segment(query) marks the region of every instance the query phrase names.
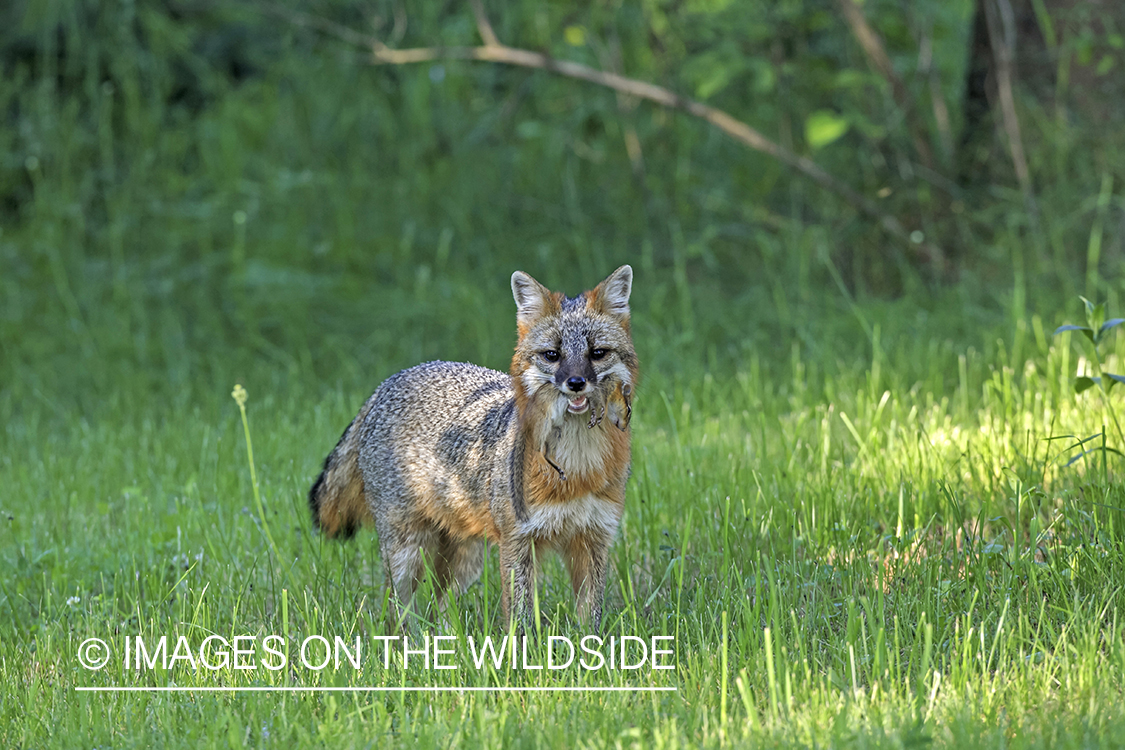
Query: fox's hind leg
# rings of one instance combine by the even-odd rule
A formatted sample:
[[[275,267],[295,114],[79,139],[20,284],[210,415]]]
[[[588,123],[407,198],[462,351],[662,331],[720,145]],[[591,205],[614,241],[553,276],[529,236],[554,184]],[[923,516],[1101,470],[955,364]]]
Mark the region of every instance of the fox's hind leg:
[[[462,593],[479,578],[483,569],[485,546],[483,540],[466,540],[456,544],[450,556],[449,560],[453,592],[458,595]]]
[[[420,581],[425,577],[427,564],[439,575],[435,576],[440,581],[439,563],[440,533],[436,528],[416,528],[404,532],[380,529],[380,543],[387,580],[391,587],[398,607],[398,623],[402,625],[413,611],[414,596]]]
[[[480,540],[453,540],[446,536],[439,551],[438,564],[435,569],[437,582],[441,589],[438,593],[441,611],[446,609],[451,599],[461,594],[479,578],[483,568],[484,542]]]

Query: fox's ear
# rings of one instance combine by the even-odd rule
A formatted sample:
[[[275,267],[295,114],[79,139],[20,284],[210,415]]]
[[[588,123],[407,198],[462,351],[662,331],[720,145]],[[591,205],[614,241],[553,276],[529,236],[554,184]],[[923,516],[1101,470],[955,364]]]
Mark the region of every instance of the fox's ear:
[[[591,294],[595,307],[602,312],[626,320],[630,314],[628,302],[631,292],[633,274],[631,266],[623,265],[606,278]]]
[[[547,312],[551,299],[550,291],[523,271],[515,271],[511,278],[511,284],[513,295],[517,308],[517,322],[521,335],[528,329],[543,315]]]

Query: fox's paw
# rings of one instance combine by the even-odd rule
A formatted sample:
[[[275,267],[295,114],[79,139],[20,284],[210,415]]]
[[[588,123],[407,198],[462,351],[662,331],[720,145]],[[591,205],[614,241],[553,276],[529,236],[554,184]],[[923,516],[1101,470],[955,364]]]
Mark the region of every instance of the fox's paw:
[[[590,419],[588,424],[588,428],[593,428],[601,423],[606,414],[607,408],[605,403],[602,403],[600,413],[598,410],[598,404],[591,402],[590,413]]]
[[[610,419],[617,428],[623,431],[627,429],[631,420],[631,405],[632,387],[628,384],[621,384],[619,389],[615,390],[609,401],[608,412]]]

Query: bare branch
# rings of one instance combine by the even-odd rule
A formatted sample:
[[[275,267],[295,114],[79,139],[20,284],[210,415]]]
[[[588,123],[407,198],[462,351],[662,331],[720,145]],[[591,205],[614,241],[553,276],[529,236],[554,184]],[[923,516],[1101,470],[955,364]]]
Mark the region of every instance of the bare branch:
[[[317,23],[307,16],[271,4],[270,11],[299,25],[318,29],[353,44],[359,43],[371,49],[373,63],[397,65],[445,59],[475,60],[543,70],[567,77],[592,83],[635,97],[688,113],[707,122],[749,148],[772,157],[807,177],[823,188],[837,195],[859,212],[877,221],[884,231],[907,247],[923,262],[931,266],[936,273],[945,276],[951,269],[942,249],[928,242],[916,242],[895,217],[881,211],[875,203],[833,177],[810,159],[796,154],[771,140],[755,129],[723,111],[677,94],[666,88],[611,72],[601,71],[580,63],[553,58],[541,53],[507,46],[499,43],[473,47],[430,47],[403,49],[391,49],[377,40],[350,30],[340,34],[339,25],[329,22]]]
[[[919,46],[919,57],[918,70],[919,74],[928,78],[928,82],[934,119],[936,124],[943,157],[946,163],[951,163],[954,157],[955,150],[951,122],[948,108],[943,94],[939,70],[933,63],[932,26],[923,30]]]
[[[354,46],[375,48],[386,47],[376,37],[360,33],[346,26],[327,19],[298,11],[270,2],[260,2],[256,5],[264,12],[286,21],[293,25],[322,32],[335,37]]]
[[[476,20],[479,35],[486,46],[498,46],[500,43],[487,17],[482,0],[469,0]]]
[[[915,148],[923,164],[932,169],[934,165],[933,155],[925,136],[926,130],[918,119],[909,93],[903,81],[894,69],[880,36],[868,23],[862,11],[854,0],[838,0],[838,4],[853,34],[863,49],[870,64],[890,85],[894,100],[902,111]]]
[[[986,24],[995,64],[996,82],[1002,121],[1014,169],[1032,221],[1037,221],[1038,213],[1030,176],[1030,172],[1023,145],[1020,126],[1016,110],[1013,89],[1013,76],[1014,21],[1011,7],[1007,0],[981,0],[984,6]]]

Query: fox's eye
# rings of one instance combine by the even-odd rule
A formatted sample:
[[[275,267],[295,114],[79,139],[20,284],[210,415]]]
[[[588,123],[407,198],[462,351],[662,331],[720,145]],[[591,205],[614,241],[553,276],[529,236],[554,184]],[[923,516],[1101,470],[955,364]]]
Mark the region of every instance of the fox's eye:
[[[546,350],[541,353],[542,357],[549,362],[556,362],[560,359],[560,355],[558,351],[554,350]]]
[[[591,351],[590,356],[592,360],[601,360],[608,354],[608,350],[603,348],[596,348]]]

